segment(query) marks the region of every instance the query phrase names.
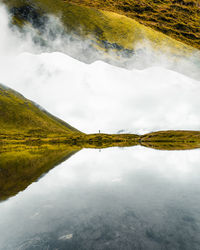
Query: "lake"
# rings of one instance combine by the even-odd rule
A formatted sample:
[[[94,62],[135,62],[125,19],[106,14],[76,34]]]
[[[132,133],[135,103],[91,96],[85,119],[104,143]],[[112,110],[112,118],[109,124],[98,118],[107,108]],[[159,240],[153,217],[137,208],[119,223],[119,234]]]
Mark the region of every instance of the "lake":
[[[47,161],[51,169],[48,173],[48,168],[32,184],[28,183],[15,196],[11,189],[11,184],[8,189],[7,196],[0,204],[0,250],[11,250],[18,249],[22,250],[67,249],[99,250],[104,249],[113,250],[128,249],[170,249],[191,250],[200,249],[200,149],[181,151],[161,151],[137,146],[128,148],[111,148],[100,150],[94,149],[73,150],[66,152],[66,157],[60,155],[54,162],[55,153],[44,154],[44,162],[48,158],[52,158],[53,166]],[[15,165],[12,161],[12,175],[18,176],[19,168],[23,170],[23,164],[19,162]],[[24,165],[34,168],[42,162],[42,158],[33,164],[30,156],[30,161],[24,161]],[[9,161],[5,161],[4,170],[10,165]],[[24,175],[21,180],[29,179]],[[6,171],[5,175],[9,179],[9,175]],[[59,164],[59,157],[62,159]]]

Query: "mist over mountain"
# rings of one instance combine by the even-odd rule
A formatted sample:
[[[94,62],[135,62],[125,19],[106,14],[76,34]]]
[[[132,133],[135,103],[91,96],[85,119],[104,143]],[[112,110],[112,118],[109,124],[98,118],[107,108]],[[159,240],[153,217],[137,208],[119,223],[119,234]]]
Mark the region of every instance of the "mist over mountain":
[[[86,64],[70,57],[66,53],[54,52],[50,52],[49,46],[45,47],[49,52],[44,53],[42,47],[35,45],[32,39],[35,31],[27,27],[28,31],[23,35],[19,32],[10,29],[9,22],[9,17],[5,9],[1,9],[1,17],[0,27],[2,36],[0,44],[0,66],[1,70],[0,75],[0,82],[18,91],[31,100],[37,103],[56,116],[67,122],[81,131],[89,133],[96,132],[99,130],[106,132],[117,132],[121,130],[128,132],[140,133],[158,130],[173,129],[184,129],[199,130],[199,117],[198,113],[199,107],[199,81],[193,79],[172,71],[166,68],[171,68],[170,61],[167,56],[162,55],[159,60],[155,59],[152,50],[147,51],[146,57],[136,57],[131,59],[142,68],[151,65],[148,69],[144,70],[132,69],[128,70],[110,65],[102,61],[97,61],[91,64]],[[199,75],[198,62],[194,64],[195,67],[186,63],[185,59],[180,59],[178,66],[173,68],[174,71],[180,69],[184,72],[189,72],[193,75]],[[79,52],[78,48],[87,48],[88,42],[81,40],[79,43],[70,42],[68,45],[72,52],[77,50]],[[59,43],[54,40],[51,44],[62,44],[62,39],[58,38]],[[87,49],[89,55],[91,51]]]
[[[34,44],[31,51],[33,53],[33,48],[39,52],[49,52],[58,51],[69,55],[86,63],[91,63],[97,60],[102,60],[116,66],[124,67],[130,69],[134,68],[139,69],[143,69],[148,67],[161,65],[166,68],[174,70],[194,78],[199,79],[200,52],[195,48],[172,38],[164,32],[162,33],[150,28],[148,24],[144,25],[141,24],[133,18],[125,17],[128,12],[119,14],[108,11],[102,11],[100,6],[93,8],[86,6],[82,6],[88,2],[86,1],[78,3],[78,1],[64,2],[59,0],[55,1],[41,1],[33,0],[29,1],[17,0],[15,1],[6,1],[5,3],[9,12],[9,24],[22,39],[29,39],[29,42]],[[107,8],[111,5],[107,3]]]

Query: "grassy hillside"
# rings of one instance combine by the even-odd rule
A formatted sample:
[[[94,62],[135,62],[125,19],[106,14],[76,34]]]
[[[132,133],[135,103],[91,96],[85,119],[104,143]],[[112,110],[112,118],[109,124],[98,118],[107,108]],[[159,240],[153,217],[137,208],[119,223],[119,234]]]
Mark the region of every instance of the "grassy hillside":
[[[157,149],[162,150],[188,150],[193,149],[200,148],[200,131],[175,131],[171,130],[173,131],[162,131],[154,132],[147,134],[144,135],[140,137],[140,145],[145,147]]]
[[[17,92],[0,84],[0,146],[7,144],[21,143],[30,145],[39,144],[57,144],[76,145],[82,148],[102,148],[116,146],[125,147],[155,142],[184,143],[188,144],[195,143],[195,146],[200,147],[200,131],[166,131],[156,132],[140,136],[133,134],[85,134],[72,127],[68,124],[45,111],[29,100],[25,98]]]
[[[19,140],[18,134],[29,136],[41,137],[46,136],[57,136],[69,134],[73,133],[77,133],[78,131],[66,123],[58,119],[47,112],[41,109],[32,102],[25,98],[21,95],[13,90],[9,89],[2,85],[0,85],[0,138],[7,136],[16,136]]]
[[[151,46],[162,51],[165,50],[173,52],[177,55],[181,55],[185,53],[194,52],[193,48],[175,40],[170,37],[141,24],[133,19],[113,12],[114,11],[124,14],[128,13],[127,11],[123,12],[118,11],[118,8],[111,6],[111,2],[116,2],[111,0],[109,4],[104,4],[110,1],[99,0],[97,5],[97,1],[77,1],[49,0],[32,0],[28,1],[22,0],[2,0],[9,8],[12,14],[13,14],[14,22],[20,25],[29,21],[40,26],[45,19],[41,18],[45,14],[53,14],[61,18],[62,22],[68,31],[70,30],[79,35],[95,40],[99,46],[105,49],[124,50],[127,52],[146,46],[144,42],[146,39],[150,42]],[[105,11],[98,9],[101,8],[113,11]],[[88,5],[88,7],[82,5]]]
[[[200,2],[197,0],[70,0],[70,2],[100,9],[107,10],[119,13],[127,16],[139,21],[141,23],[154,29],[162,32],[178,40],[200,49]]]

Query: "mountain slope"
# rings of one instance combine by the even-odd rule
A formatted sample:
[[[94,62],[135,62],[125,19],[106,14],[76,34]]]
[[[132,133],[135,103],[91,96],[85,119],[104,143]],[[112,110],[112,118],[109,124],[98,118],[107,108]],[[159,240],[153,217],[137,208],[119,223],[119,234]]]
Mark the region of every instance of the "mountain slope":
[[[14,134],[33,135],[37,135],[41,137],[49,135],[64,135],[72,133],[78,133],[79,131],[72,127],[68,124],[64,122],[53,116],[32,102],[25,98],[21,95],[15,91],[4,86],[0,84],[0,134],[7,134],[5,135]]]
[[[182,55],[190,52],[194,52],[193,48],[175,40],[170,37],[143,25],[131,18],[109,11],[104,11],[99,8],[103,8],[101,4],[97,6],[98,8],[90,8],[94,5],[89,1],[73,1],[51,0],[32,0],[28,1],[20,0],[2,0],[8,7],[13,16],[14,22],[21,26],[25,23],[30,22],[35,26],[42,26],[45,21],[44,15],[49,14],[53,14],[60,18],[66,29],[84,37],[92,39],[101,47],[105,49],[124,50],[129,53],[132,51],[142,47],[148,47],[144,41],[148,40],[151,46],[162,51],[170,51],[177,55]],[[114,7],[111,11],[115,11]]]
[[[100,9],[112,11],[121,14],[125,15],[138,21],[143,24],[170,36],[182,42],[184,42],[199,49],[200,49],[200,2],[196,0],[110,0],[70,0],[69,2]]]

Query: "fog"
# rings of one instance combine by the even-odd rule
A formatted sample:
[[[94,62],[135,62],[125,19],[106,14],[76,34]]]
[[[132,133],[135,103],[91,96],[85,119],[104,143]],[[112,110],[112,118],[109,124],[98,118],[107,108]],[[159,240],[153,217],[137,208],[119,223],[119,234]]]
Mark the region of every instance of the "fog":
[[[76,59],[78,57],[82,58],[82,53],[91,60],[99,59],[101,57],[95,52],[90,50],[90,41],[72,40],[69,35],[64,38],[62,32],[58,29],[62,35],[59,35],[44,46],[36,45],[33,41],[36,34],[34,30],[30,27],[26,27],[24,35],[16,30],[11,30],[9,23],[9,17],[5,9],[1,7],[0,12],[0,82],[18,91],[26,97],[37,103],[53,114],[62,119],[83,132],[91,133],[99,131],[112,133],[125,131],[135,133],[143,133],[156,130],[179,129],[200,130],[200,120],[199,113],[200,105],[199,101],[200,91],[199,81],[191,78],[199,74],[198,65],[184,60],[180,61],[178,66],[173,68],[170,62],[165,55],[152,57],[152,52],[150,48],[146,53],[145,57],[141,56],[138,61],[138,56],[129,59],[129,70],[124,68],[117,67],[102,61],[98,60],[91,64],[87,64]],[[187,71],[191,72],[191,77],[186,76],[175,71]],[[55,22],[49,21],[50,28],[55,27]],[[64,40],[63,52],[58,50]],[[137,68],[146,68],[141,70],[135,69],[133,65],[139,65]],[[46,38],[48,42],[49,30],[46,30]],[[50,27],[53,22],[54,26]]]

